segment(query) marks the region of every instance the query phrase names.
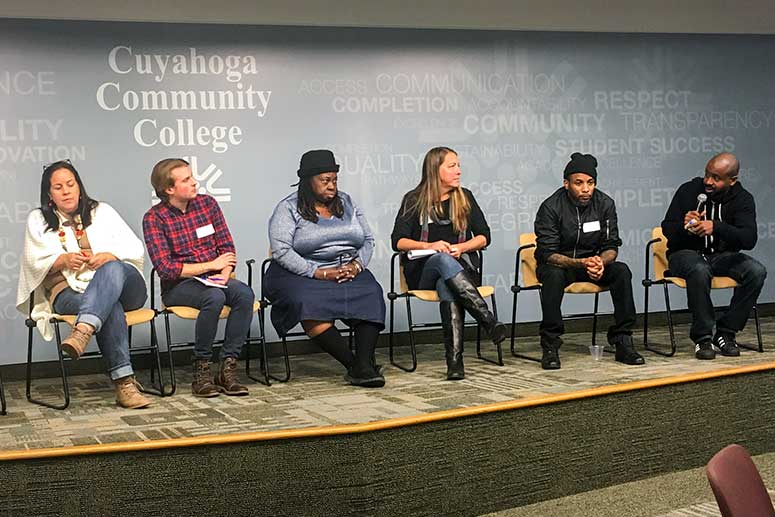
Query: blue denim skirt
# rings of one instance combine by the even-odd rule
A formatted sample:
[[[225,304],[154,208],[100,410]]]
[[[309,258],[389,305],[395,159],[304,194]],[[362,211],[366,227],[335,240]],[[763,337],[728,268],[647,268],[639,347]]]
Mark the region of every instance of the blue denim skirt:
[[[349,282],[340,283],[301,276],[288,271],[276,263],[272,263],[268,269],[264,280],[263,293],[271,303],[270,316],[273,325],[279,336],[284,336],[302,320],[340,320],[349,325],[351,321],[359,320],[375,323],[383,330],[386,311],[383,290],[370,271],[365,270]]]

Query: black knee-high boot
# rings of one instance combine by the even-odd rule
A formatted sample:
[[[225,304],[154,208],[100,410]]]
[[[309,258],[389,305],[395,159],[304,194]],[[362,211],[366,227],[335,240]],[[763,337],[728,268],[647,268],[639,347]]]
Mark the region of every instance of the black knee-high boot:
[[[462,305],[456,302],[441,301],[439,307],[441,316],[447,368],[447,380],[459,380],[464,379],[465,375],[463,358],[464,344],[464,311]]]
[[[377,342],[379,334],[379,326],[371,322],[361,321],[354,326],[354,336],[356,352],[354,363],[344,378],[353,385],[364,387],[381,387],[385,385],[385,380],[383,376],[375,370],[374,352]]]
[[[505,325],[498,321],[488,307],[485,301],[479,293],[476,284],[471,280],[466,271],[462,271],[445,281],[446,285],[451,289],[465,309],[482,325],[494,343],[497,344],[501,342],[505,339],[507,332]]]
[[[338,330],[333,326],[315,337],[313,339],[322,349],[333,357],[349,370],[354,363],[355,359],[346,341],[341,336]]]

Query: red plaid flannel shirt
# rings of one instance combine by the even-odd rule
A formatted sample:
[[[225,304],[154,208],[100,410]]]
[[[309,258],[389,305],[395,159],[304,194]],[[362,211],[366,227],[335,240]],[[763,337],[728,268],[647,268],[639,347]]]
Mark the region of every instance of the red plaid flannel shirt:
[[[226,252],[235,252],[235,246],[222,212],[216,200],[208,195],[198,195],[189,203],[185,213],[165,201],[160,202],[148,210],[143,218],[143,230],[145,243],[152,263],[161,280],[162,292],[165,292],[179,282],[183,264],[193,264],[211,261]],[[197,238],[196,229],[212,224],[214,232],[201,238]]]

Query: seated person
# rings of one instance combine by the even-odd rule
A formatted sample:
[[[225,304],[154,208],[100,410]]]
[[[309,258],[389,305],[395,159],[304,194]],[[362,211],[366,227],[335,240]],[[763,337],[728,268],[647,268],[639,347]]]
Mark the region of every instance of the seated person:
[[[753,197],[738,180],[739,162],[731,153],[721,153],[710,159],[706,166],[704,178],[696,177],[680,186],[674,195],[661,226],[667,241],[668,266],[671,273],[686,280],[688,306],[693,317],[689,335],[695,344],[696,359],[714,359],[717,351],[726,356],[738,356],[740,352],[736,342],[736,333],[742,330],[763,286],[767,273],[765,268],[759,261],[739,251],[753,249],[757,241],[756,207]],[[710,294],[712,276],[728,276],[738,282],[727,312],[717,320]]]
[[[51,340],[54,332],[50,322],[52,313],[77,316],[71,335],[61,342],[62,351],[73,359],[79,359],[93,334],[96,339],[114,386],[117,404],[127,408],[144,408],[152,403],[139,391],[130,360],[128,329],[124,312],[141,308],[147,299],[146,285],[142,275],[144,252],[142,243],[111,205],[90,198],[75,167],[67,160],[53,163],[45,167],[41,183],[41,206],[28,216],[17,294],[17,310],[27,314],[30,294],[34,293],[34,306],[31,315],[45,340]]]
[[[284,198],[275,208],[269,222],[269,237],[273,261],[267,271],[263,289],[272,304],[271,321],[279,335],[284,336],[300,322],[307,335],[348,370],[344,378],[354,386],[381,387],[386,382],[374,363],[374,353],[379,333],[384,328],[385,308],[382,289],[367,267],[374,251],[374,238],[363,213],[348,194],[337,189],[339,166],[330,150],[311,150],[302,155],[297,173],[299,180],[297,191]],[[340,319],[354,329],[355,355],[333,324]]]
[[[216,200],[208,195],[198,194],[198,186],[187,161],[180,159],[163,159],[154,166],[150,182],[161,201],[146,212],[143,219],[144,239],[153,265],[161,280],[161,297],[165,306],[189,306],[199,310],[195,328],[192,394],[199,397],[213,397],[223,393],[227,395],[248,395],[248,389],[240,383],[237,374],[237,361],[247,336],[253,315],[254,293],[246,284],[230,277],[236,263],[235,247],[223,214]],[[231,308],[226,324],[224,341],[220,354],[220,368],[214,378],[209,365],[220,314],[225,304]],[[200,279],[206,280],[216,286],[203,284]]]
[[[477,290],[479,278],[477,250],[482,249],[490,243],[490,230],[484,215],[470,190],[461,187],[461,170],[457,152],[447,147],[436,147],[427,152],[424,159],[421,180],[417,187],[404,195],[391,236],[393,250],[404,251],[424,249],[438,251],[429,257],[410,261],[402,255],[405,276],[409,289],[436,290],[441,301],[439,307],[442,320],[448,380],[459,380],[465,377],[463,360],[464,342],[464,308],[484,327],[496,345],[506,337],[506,327],[497,320]]]
[[[542,285],[541,294],[542,320],[540,324],[541,345],[543,352],[541,363],[543,369],[557,369],[561,367],[559,352],[562,341],[560,337],[564,332],[561,305],[565,288],[573,282],[589,282],[609,288],[614,308],[615,323],[608,330],[608,342],[616,347],[615,361],[630,365],[644,365],[644,358],[635,351],[632,336],[632,329],[636,321],[636,311],[633,298],[630,268],[624,263],[616,261],[619,246],[623,243],[619,238],[616,208],[613,199],[596,188],[597,172],[597,159],[590,154],[572,153],[570,162],[565,167],[563,185],[540,205],[535,219],[537,276]]]

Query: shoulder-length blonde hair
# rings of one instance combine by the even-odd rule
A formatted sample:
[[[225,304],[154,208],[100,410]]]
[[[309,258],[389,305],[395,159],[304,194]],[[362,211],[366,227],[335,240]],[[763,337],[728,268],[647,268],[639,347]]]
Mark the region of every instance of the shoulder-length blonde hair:
[[[457,154],[454,150],[448,147],[437,147],[430,149],[426,154],[423,162],[421,182],[409,194],[405,209],[405,214],[414,214],[424,218],[426,214],[434,221],[438,221],[443,216],[441,197],[441,183],[439,171],[446,158],[447,154],[452,153]],[[450,217],[454,230],[458,233],[466,233],[471,207],[469,201],[462,188],[458,187],[450,192]]]

